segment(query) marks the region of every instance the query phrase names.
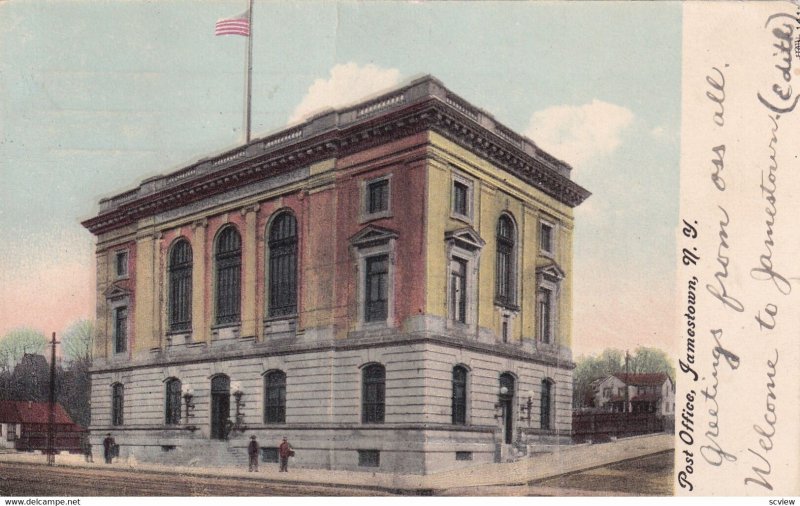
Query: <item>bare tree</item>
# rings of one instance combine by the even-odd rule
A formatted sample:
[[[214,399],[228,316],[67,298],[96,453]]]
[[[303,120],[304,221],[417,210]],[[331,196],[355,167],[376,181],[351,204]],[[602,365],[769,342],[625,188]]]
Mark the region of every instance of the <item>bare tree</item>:
[[[59,369],[59,376],[58,399],[76,423],[85,427],[89,425],[90,417],[89,401],[91,388],[89,372],[91,365],[95,328],[94,321],[83,319],[75,322],[68,327],[61,336],[62,350],[65,360],[65,369]]]
[[[675,370],[673,366],[671,357],[664,351],[656,348],[644,347],[638,347],[632,357],[630,364],[630,373],[653,373],[662,372],[667,374],[674,382],[675,376]]]
[[[89,365],[91,362],[93,344],[94,340],[95,326],[93,320],[81,319],[70,325],[61,337],[62,350],[65,357],[68,362],[79,362]]]
[[[28,327],[25,327],[12,330],[3,336],[0,340],[0,370],[9,371],[19,362],[26,353],[31,354],[40,354],[45,350],[47,343],[47,339],[42,332]]]

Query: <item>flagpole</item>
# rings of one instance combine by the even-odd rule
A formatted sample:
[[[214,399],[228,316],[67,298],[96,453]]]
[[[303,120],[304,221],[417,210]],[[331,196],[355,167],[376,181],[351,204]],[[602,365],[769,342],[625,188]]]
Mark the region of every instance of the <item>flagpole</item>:
[[[251,137],[251,99],[252,77],[252,67],[253,13],[253,6],[254,0],[249,0],[248,19],[249,27],[249,31],[247,49],[247,65],[246,98],[245,120],[246,144],[250,143]]]

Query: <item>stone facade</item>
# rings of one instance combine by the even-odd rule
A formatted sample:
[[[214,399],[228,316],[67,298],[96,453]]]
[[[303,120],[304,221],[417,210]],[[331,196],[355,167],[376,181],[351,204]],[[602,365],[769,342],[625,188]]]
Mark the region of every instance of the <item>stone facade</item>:
[[[92,432],[95,444],[112,431],[124,457],[163,462],[241,464],[250,435],[256,435],[268,461],[284,435],[296,450],[295,466],[422,473],[502,459],[570,440],[572,371],[570,347],[572,209],[590,194],[569,179],[570,166],[552,158],[428,76],[368,102],[315,116],[305,123],[164,176],[145,180],[138,188],[101,202],[99,215],[83,224],[97,236],[97,335],[92,374]]]

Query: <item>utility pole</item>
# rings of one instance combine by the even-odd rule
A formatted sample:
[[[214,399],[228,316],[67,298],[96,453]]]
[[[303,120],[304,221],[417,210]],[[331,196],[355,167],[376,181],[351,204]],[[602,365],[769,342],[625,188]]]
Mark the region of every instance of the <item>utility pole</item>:
[[[55,332],[52,333],[51,348],[50,377],[49,386],[49,411],[48,426],[47,449],[47,465],[51,466],[55,464],[55,351],[57,342]]]
[[[626,414],[629,410],[628,405],[629,407],[629,384],[630,380],[629,375],[629,355],[628,350],[626,350],[625,361],[625,402],[624,411]]]

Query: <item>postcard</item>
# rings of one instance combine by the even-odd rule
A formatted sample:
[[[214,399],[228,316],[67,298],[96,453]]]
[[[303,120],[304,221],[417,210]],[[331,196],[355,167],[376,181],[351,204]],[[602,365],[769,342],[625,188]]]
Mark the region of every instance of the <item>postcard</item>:
[[[0,174],[0,480],[0,497],[89,505],[99,497],[159,497],[164,503],[248,496],[769,496],[778,501],[800,494],[800,392],[796,253],[800,250],[799,104],[800,6],[795,2],[449,2],[334,0],[82,1],[0,0]]]

